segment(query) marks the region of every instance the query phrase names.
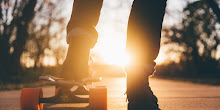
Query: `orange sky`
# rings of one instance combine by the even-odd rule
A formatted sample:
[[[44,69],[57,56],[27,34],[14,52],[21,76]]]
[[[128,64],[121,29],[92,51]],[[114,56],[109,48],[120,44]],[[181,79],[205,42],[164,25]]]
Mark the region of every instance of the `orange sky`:
[[[125,50],[126,42],[127,24],[131,7],[132,1],[133,0],[104,0],[104,1],[98,25],[96,26],[97,32],[98,30],[99,36],[98,41],[96,45],[91,51],[93,61],[96,62],[109,64],[122,65],[128,63],[129,63],[129,55],[126,54]],[[167,47],[162,46],[160,52],[160,53],[156,61],[159,64],[170,61],[171,60],[178,60],[179,55],[175,54],[168,54],[166,53]],[[184,5],[185,1],[181,0],[180,1],[172,0],[168,0],[167,3],[167,10],[181,11]],[[175,19],[176,16],[171,17],[167,15],[165,15],[164,24],[164,26],[168,26],[172,25],[177,22],[179,21]],[[67,24],[71,14],[72,6],[72,1],[68,1],[66,8],[63,10],[64,14],[68,17],[66,23]],[[56,64],[55,59],[50,56],[46,56],[43,60],[44,64],[47,65],[54,65]],[[64,45],[67,49],[69,47],[68,46],[65,39],[66,33],[64,33],[62,41],[60,41],[60,45]],[[32,65],[33,61],[30,59],[25,59],[29,62],[28,65]]]

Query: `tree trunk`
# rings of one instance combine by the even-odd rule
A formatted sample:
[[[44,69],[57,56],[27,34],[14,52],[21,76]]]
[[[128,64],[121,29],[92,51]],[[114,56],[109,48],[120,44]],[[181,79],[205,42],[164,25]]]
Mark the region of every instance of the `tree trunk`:
[[[34,11],[35,6],[37,2],[35,1],[37,0],[29,0],[29,1],[24,8],[22,12],[23,14],[23,16],[22,16],[18,19],[16,23],[17,30],[16,37],[16,41],[15,39],[13,43],[14,49],[14,51],[10,58],[10,68],[11,66],[10,73],[13,75],[17,75],[18,73],[21,69],[20,59],[22,54],[24,50],[25,45],[29,35],[28,32],[28,25],[32,19],[34,15],[35,12]]]

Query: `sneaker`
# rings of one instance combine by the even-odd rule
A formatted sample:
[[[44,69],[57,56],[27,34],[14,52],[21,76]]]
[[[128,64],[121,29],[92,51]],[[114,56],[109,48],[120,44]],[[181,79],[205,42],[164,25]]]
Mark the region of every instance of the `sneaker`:
[[[131,110],[156,110],[160,109],[158,107],[157,101],[158,102],[157,98],[153,93],[149,85],[149,75],[150,77],[153,73],[154,71],[154,66],[145,64],[147,65],[136,65],[132,67],[126,68],[125,69],[126,73],[127,71],[127,98],[129,103],[128,104],[128,109]]]

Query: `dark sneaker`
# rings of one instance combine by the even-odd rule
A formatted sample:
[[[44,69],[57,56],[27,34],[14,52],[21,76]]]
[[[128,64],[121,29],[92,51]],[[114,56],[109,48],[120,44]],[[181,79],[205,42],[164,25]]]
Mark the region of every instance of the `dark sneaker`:
[[[157,102],[158,102],[157,98],[153,93],[150,87],[149,86],[149,76],[151,76],[153,74],[154,70],[154,66],[150,65],[137,65],[130,67],[124,70],[127,72],[127,98],[129,103],[128,106],[128,110],[159,110]]]

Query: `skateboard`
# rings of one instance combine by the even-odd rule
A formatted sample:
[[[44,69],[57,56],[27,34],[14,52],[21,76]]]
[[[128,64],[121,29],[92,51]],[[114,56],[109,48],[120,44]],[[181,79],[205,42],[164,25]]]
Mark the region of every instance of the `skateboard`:
[[[69,80],[65,80],[62,78],[48,75],[46,76],[40,76],[39,79],[47,82],[46,83],[46,84],[55,85],[55,95],[47,98],[43,97],[43,93],[42,88],[24,88],[21,90],[20,103],[21,110],[43,110],[43,103],[89,103],[89,107],[88,105],[89,110],[107,110],[107,88],[104,86],[97,86],[89,88],[85,87],[88,85],[92,85],[93,82],[97,82],[101,81],[101,78],[85,78],[80,81]],[[80,95],[84,95],[84,97],[80,97]],[[86,94],[88,97],[84,98]],[[72,88],[76,88],[73,91]]]

